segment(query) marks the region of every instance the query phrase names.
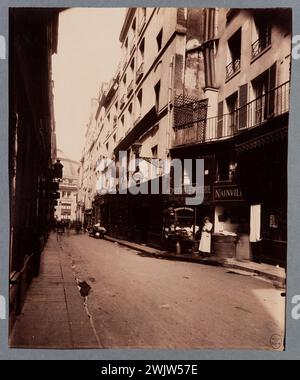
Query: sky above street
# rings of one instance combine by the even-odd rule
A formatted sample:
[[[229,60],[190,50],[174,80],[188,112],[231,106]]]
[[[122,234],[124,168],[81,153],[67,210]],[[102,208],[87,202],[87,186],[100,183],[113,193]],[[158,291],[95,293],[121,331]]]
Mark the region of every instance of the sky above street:
[[[54,103],[54,108],[56,124],[57,147],[63,151],[67,157],[76,160],[80,160],[84,143],[84,136],[90,113],[92,98],[98,97],[101,82],[109,82],[116,72],[120,57],[120,47],[119,36],[126,10],[122,8],[73,8],[61,13],[59,19],[58,52],[53,57]]]

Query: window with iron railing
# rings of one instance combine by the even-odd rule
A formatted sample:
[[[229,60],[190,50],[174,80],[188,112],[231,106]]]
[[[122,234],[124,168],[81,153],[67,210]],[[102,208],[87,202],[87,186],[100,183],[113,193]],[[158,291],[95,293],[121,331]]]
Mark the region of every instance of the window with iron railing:
[[[263,26],[265,27],[260,27],[258,30],[258,39],[252,44],[251,55],[252,59],[255,58],[268,47],[271,45],[271,31],[269,27],[267,26]]]
[[[114,115],[113,122],[113,127],[115,128],[117,125],[117,115]]]
[[[125,95],[123,94],[120,100],[120,108],[124,108],[123,107],[125,103]]]
[[[139,67],[136,73],[136,83],[138,83],[142,77],[144,73],[144,63],[142,62]]]
[[[133,91],[133,80],[131,80],[131,81],[127,88],[127,97],[129,97]]]
[[[234,74],[240,70],[241,66],[241,29],[239,29],[228,41],[228,62],[229,62],[226,66],[226,79],[228,79],[234,75]]]
[[[203,104],[201,113],[192,118],[193,113],[192,110],[186,112],[182,112],[188,105],[183,108],[176,108],[176,100],[174,106],[174,127],[175,135],[174,146],[189,144],[208,142],[231,138],[245,131],[262,125],[268,122],[272,119],[288,113],[289,109],[290,81],[286,82],[274,88],[270,84],[266,85],[262,80],[264,78],[259,78],[251,84],[256,98],[231,112],[219,114],[217,117],[205,118],[205,109]],[[272,78],[272,67],[269,74]]]
[[[240,70],[240,59],[236,59],[236,60],[229,63],[226,67],[226,79],[229,79],[234,74]]]
[[[267,78],[264,80],[258,81],[254,81],[252,85],[253,86],[253,90],[256,96],[253,117],[255,124],[259,124],[266,120],[268,115],[268,97],[266,96],[268,89],[268,85]]]
[[[238,126],[238,114],[237,110],[238,108],[238,92],[235,92],[235,93],[226,99],[227,107],[229,116],[228,125],[227,124],[228,131],[227,131],[229,134],[235,132]]]

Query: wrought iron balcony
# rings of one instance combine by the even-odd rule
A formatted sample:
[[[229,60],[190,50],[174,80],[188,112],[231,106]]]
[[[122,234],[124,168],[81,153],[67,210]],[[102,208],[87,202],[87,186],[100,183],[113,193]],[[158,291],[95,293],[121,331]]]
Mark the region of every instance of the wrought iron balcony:
[[[252,59],[256,57],[271,44],[271,36],[270,29],[266,29],[262,35],[252,44],[252,49],[251,56],[252,54]]]
[[[231,138],[247,130],[263,125],[272,119],[289,112],[289,106],[290,82],[287,82],[256,98],[244,106],[237,109],[235,111],[210,118],[206,118],[205,103],[198,107],[202,111],[197,114],[191,106],[189,111],[188,105],[181,107],[176,104],[176,99],[174,105],[174,125],[175,135],[174,146],[202,143],[227,139]]]
[[[144,63],[142,62],[139,67],[136,73],[136,82],[137,84],[142,77],[144,73]]]
[[[228,79],[234,74],[240,70],[240,59],[237,59],[233,61],[226,66],[226,79]]]
[[[127,97],[129,97],[133,91],[133,79],[128,86],[127,89]]]

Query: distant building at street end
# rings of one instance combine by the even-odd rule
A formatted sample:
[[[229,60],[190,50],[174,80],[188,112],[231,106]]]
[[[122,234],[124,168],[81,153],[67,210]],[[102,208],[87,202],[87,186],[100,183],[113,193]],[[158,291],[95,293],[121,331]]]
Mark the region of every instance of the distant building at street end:
[[[62,151],[58,149],[57,152],[57,157],[60,161],[63,166],[63,176],[62,180],[59,185],[59,192],[60,196],[58,200],[55,209],[55,219],[61,221],[61,220],[73,222],[78,218],[78,209],[77,205],[78,197],[78,174],[79,162],[73,160],[66,157]]]

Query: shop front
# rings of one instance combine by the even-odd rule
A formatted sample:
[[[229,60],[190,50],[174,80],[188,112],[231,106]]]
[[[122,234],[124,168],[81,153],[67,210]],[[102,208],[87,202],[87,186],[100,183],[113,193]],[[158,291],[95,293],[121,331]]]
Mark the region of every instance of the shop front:
[[[174,205],[173,201],[171,207],[169,203],[167,208],[164,209],[164,216],[162,240],[163,245],[165,249],[179,253],[183,253],[192,252],[194,248],[195,237],[198,232],[199,227],[196,224],[196,209],[190,207]]]
[[[224,183],[222,184],[217,184],[213,186],[213,198],[212,202],[214,206],[214,232],[212,238],[212,250],[214,255],[222,257],[235,258],[239,260],[251,260],[250,243],[250,236],[251,222],[250,211],[251,207],[246,200],[244,188],[241,185],[229,183]]]
[[[286,267],[287,255],[287,139],[278,138],[278,141],[273,141],[260,147],[250,150],[240,151],[239,160],[243,178],[243,182],[247,188],[248,197],[252,206],[251,212],[252,224],[252,228],[250,237],[251,255],[252,260],[260,263],[264,263]]]
[[[204,200],[202,204],[190,207],[186,205],[186,199],[187,195],[172,194],[163,196],[163,208],[164,212],[163,223],[163,246],[171,251],[183,253],[190,253],[198,251],[199,242],[203,225],[204,218],[209,217],[211,221],[213,218],[213,209],[211,203],[211,186],[204,186]]]
[[[127,194],[108,194],[97,197],[97,201],[95,201],[95,207],[99,208],[99,217],[100,222],[107,230],[110,236],[135,242],[160,247],[162,231],[162,196],[159,194],[155,195],[147,194],[138,194],[134,195],[129,193]]]

